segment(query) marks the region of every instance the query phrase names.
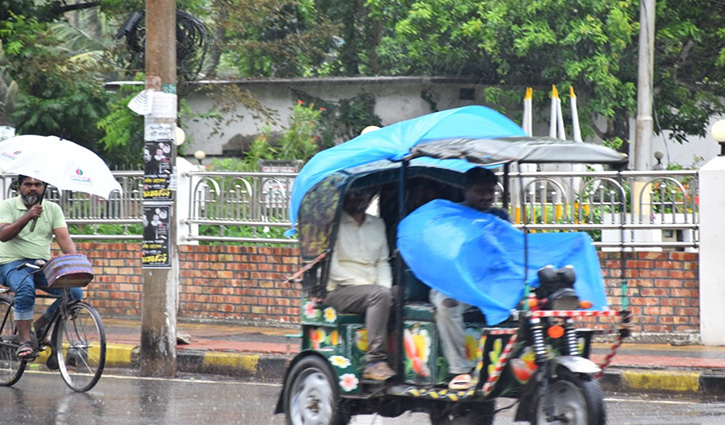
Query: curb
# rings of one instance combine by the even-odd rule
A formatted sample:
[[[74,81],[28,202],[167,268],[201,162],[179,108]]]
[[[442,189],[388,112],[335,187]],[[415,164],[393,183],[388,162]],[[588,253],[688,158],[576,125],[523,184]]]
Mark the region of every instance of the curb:
[[[187,373],[222,374],[226,376],[249,377],[259,380],[281,382],[285,373],[289,359],[283,356],[249,354],[234,352],[208,352],[185,350],[177,353],[178,371]]]
[[[287,356],[279,355],[264,355],[248,353],[213,351],[189,350],[177,350],[177,371],[183,373],[220,374],[227,376],[248,377],[265,381],[282,381],[290,360]],[[126,344],[109,344],[107,346],[106,367],[138,368],[140,364],[140,350],[138,346]],[[35,362],[45,363],[45,358],[39,358]]]
[[[619,392],[647,392],[692,395],[721,396],[725,395],[725,375],[701,371],[667,370],[619,369],[611,368],[605,372],[600,381],[603,388],[608,391]]]
[[[605,391],[616,392],[665,393],[670,394],[719,396],[725,396],[725,374],[719,374],[708,371],[666,370],[656,370],[609,367],[599,381]],[[185,373],[218,374],[227,376],[244,377],[265,381],[282,382],[290,360],[290,356],[232,352],[189,350],[179,350],[177,354],[178,372]],[[139,347],[134,345],[108,343],[107,348],[107,367],[139,367]],[[42,355],[34,363],[44,363],[47,356]]]

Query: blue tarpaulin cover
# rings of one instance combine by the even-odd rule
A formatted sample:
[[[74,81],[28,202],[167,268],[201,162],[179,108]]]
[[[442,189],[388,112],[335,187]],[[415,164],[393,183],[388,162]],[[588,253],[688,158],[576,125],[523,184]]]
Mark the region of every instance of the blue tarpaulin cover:
[[[506,320],[522,298],[524,291],[524,233],[505,220],[447,200],[434,200],[416,210],[400,222],[398,229],[398,247],[403,258],[417,278],[429,286],[453,298],[478,307],[484,313],[488,324],[494,325]],[[536,233],[527,235],[528,254],[527,277],[532,287],[538,286],[537,270],[550,264],[557,268],[572,264],[577,274],[575,289],[580,299],[593,302],[592,310],[608,309],[599,260],[591,239],[586,233],[573,233]]]
[[[518,125],[500,113],[483,106],[468,106],[434,113],[397,123],[359,136],[347,142],[316,154],[302,169],[295,180],[290,203],[290,222],[296,227],[297,216],[302,198],[315,185],[334,172],[384,159],[399,160],[409,153],[413,146],[428,141],[459,138],[479,138],[525,136],[526,134]],[[292,228],[286,235],[295,234]]]

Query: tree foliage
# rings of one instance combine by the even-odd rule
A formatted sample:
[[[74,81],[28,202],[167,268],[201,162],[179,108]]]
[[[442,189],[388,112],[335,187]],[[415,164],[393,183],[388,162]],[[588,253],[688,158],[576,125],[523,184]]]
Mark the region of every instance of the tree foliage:
[[[15,124],[19,133],[31,133],[43,135],[53,134],[73,140],[89,147],[95,147],[95,141],[100,137],[95,125],[107,112],[106,106],[107,96],[101,85],[103,80],[93,67],[83,60],[77,60],[71,52],[63,47],[61,42],[49,28],[49,24],[32,17],[11,14],[8,20],[0,21],[0,38],[3,44],[3,72],[12,78],[19,88],[19,93],[10,117]]]
[[[555,83],[564,94],[571,85],[576,90],[584,136],[596,134],[607,142],[630,139],[630,122],[636,112],[637,62],[639,23],[639,2],[631,0],[177,0],[177,7],[204,21],[213,40],[200,78],[280,77],[382,75],[432,75],[474,77],[487,86],[485,94],[488,103],[516,117],[525,86],[536,87],[534,103],[542,110],[548,110],[550,86]],[[121,41],[112,37],[132,12],[145,10],[145,0],[78,0],[70,3],[53,0],[0,0],[0,79],[0,97],[14,83],[19,90],[11,117],[22,132],[64,132],[90,147],[103,138],[103,148],[127,139],[128,117],[117,120],[125,94],[112,100],[100,87],[105,78],[134,79],[142,72],[143,61],[131,61]],[[717,0],[658,0],[656,13],[655,74],[654,82],[655,130],[670,130],[671,137],[681,142],[691,135],[704,135],[709,117],[725,111],[725,31],[722,27],[725,3]],[[63,12],[99,7],[108,21],[104,31],[67,31],[80,25]],[[227,91],[217,101],[219,122],[236,118],[228,114],[238,102],[266,113],[249,93]],[[350,121],[370,110],[365,105],[361,111],[342,100],[322,117],[322,130],[331,116]],[[353,125],[332,127],[320,134],[326,138],[354,131]],[[86,32],[102,44],[77,43]],[[311,94],[307,102],[322,103]]]
[[[475,0],[421,0],[411,2],[406,15],[395,23],[393,33],[383,37],[378,48],[383,67],[407,75],[433,74],[477,76],[484,82],[498,87],[491,94],[494,101],[503,97],[521,99],[524,86],[533,86],[542,89],[535,101],[542,109],[548,104],[548,88],[554,84],[566,90],[573,85],[579,97],[580,115],[591,118],[582,120],[586,134],[596,133],[605,140],[629,139],[629,121],[636,113],[637,62],[639,23],[639,3],[627,0]],[[705,0],[688,1],[658,0],[657,5],[655,71],[655,99],[657,130],[671,130],[674,140],[684,141],[688,135],[704,135],[709,116],[724,112],[725,80],[725,32],[722,28],[723,3]],[[392,0],[369,0],[368,5],[374,13],[384,16],[384,11],[393,10],[400,2]],[[593,125],[598,116],[607,120],[603,126]]]

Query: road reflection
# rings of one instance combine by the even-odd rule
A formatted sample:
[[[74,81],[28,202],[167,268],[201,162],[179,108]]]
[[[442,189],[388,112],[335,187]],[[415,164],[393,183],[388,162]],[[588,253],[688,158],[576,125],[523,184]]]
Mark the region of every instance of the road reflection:
[[[211,423],[281,425],[285,423],[284,415],[272,415],[280,389],[280,385],[237,381],[226,379],[212,380],[202,376],[189,376],[184,379],[158,379],[104,375],[99,384],[89,393],[76,393],[67,388],[58,374],[29,372],[13,387],[0,388],[0,415],[3,423],[39,425],[64,424],[107,424],[202,425]],[[609,424],[725,424],[725,403],[700,399],[685,399],[678,397],[656,397],[609,394],[606,400]],[[421,413],[407,413],[397,418],[384,418],[377,416],[357,416],[351,421],[351,425],[420,425],[429,423],[428,415]],[[497,414],[495,424],[513,424],[514,409]],[[510,399],[499,402],[499,408],[511,404]]]

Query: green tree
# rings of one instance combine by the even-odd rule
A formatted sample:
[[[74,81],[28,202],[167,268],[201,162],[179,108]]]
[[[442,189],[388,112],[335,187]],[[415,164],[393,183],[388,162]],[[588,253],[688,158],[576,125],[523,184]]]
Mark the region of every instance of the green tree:
[[[325,54],[333,43],[334,26],[317,14],[313,0],[211,0],[209,20],[213,21],[214,35],[214,42],[209,54],[210,60],[206,75],[227,75],[231,72],[240,77],[294,77],[308,75],[325,61]]]
[[[521,99],[525,85],[539,88],[535,102],[541,109],[548,106],[548,91],[552,83],[564,90],[573,85],[579,97],[580,114],[585,135],[596,134],[606,140],[629,139],[629,120],[636,113],[636,92],[639,3],[627,0],[508,0],[421,0],[411,2],[406,15],[395,23],[395,33],[382,39],[378,50],[383,69],[393,69],[398,75],[463,75],[475,77],[498,88],[486,93],[491,103]],[[703,0],[683,2],[659,0],[657,4],[655,84],[655,102],[659,131],[669,129],[676,140],[683,141],[689,135],[704,135],[708,116],[724,112],[725,80],[725,32],[722,28],[723,3]],[[395,8],[398,2],[393,0],[368,0],[367,5],[376,13]],[[603,115],[605,122],[601,127],[590,124]]]
[[[44,135],[53,134],[73,140],[93,149],[100,135],[96,127],[96,122],[107,113],[106,104],[107,96],[102,87],[102,80],[91,63],[79,59],[62,46],[61,42],[49,28],[49,23],[21,15],[11,15],[10,19],[0,22],[0,39],[3,44],[3,72],[13,80],[19,88],[16,102],[10,118],[16,126],[19,133],[31,133]]]

